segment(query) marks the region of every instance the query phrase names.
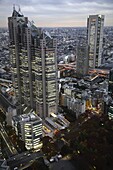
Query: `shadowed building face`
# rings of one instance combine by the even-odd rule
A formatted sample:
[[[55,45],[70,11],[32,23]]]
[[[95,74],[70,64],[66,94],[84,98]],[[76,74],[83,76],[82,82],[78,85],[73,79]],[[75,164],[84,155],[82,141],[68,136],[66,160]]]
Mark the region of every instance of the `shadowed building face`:
[[[20,114],[23,112],[25,107],[29,107],[35,110],[38,115],[42,118],[49,116],[51,112],[57,113],[57,103],[58,99],[57,90],[57,71],[56,50],[57,50],[56,45],[56,40],[52,38],[48,32],[45,32],[35,26],[33,22],[28,21],[28,18],[23,16],[23,15],[20,10],[17,12],[14,7],[12,15],[13,16],[8,18],[9,33],[10,45],[10,52],[12,71],[12,79],[16,97],[18,102]]]
[[[95,68],[100,66],[101,64],[102,51],[103,39],[103,34],[104,20],[104,16],[102,15],[91,15],[88,17],[87,24],[87,35],[88,39],[89,53],[89,67],[94,69]]]

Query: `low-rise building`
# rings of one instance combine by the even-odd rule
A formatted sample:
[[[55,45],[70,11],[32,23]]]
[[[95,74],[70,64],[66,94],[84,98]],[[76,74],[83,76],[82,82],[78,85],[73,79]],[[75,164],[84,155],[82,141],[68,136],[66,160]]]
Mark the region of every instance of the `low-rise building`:
[[[27,150],[34,149],[40,149],[42,146],[41,137],[42,139],[42,120],[39,116],[34,113],[34,111],[31,111],[27,114],[20,115],[18,116],[14,116],[13,119],[13,125],[16,131],[16,133],[20,138],[22,140],[25,142],[25,146]]]
[[[0,170],[10,170],[10,168],[11,167],[7,166],[6,160],[2,159],[0,159]]]

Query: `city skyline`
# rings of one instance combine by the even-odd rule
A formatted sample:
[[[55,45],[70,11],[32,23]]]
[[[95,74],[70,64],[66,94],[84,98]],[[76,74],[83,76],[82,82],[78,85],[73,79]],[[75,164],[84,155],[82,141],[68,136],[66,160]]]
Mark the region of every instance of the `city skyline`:
[[[29,19],[34,21],[36,26],[41,27],[85,27],[87,24],[87,19],[88,15],[103,14],[105,15],[105,26],[113,26],[112,18],[113,12],[112,10],[113,6],[113,2],[112,0],[106,1],[108,0],[96,0],[91,2],[88,0],[79,0],[81,1],[75,0],[65,0],[61,1],[59,0],[56,2],[53,0],[37,0],[39,1],[34,0],[30,1],[30,0],[21,1],[17,0],[10,0],[12,1],[7,0],[3,1],[4,0],[0,0],[0,27],[7,27],[7,16],[11,16],[11,11],[13,7],[13,4],[17,4],[21,6],[20,7],[25,16],[29,16]]]
[[[7,16],[8,28],[0,28],[0,114],[0,169],[9,170],[25,169],[36,170],[46,170],[55,169],[62,170],[62,168],[66,170],[72,169],[85,170],[91,169],[104,170],[111,170],[113,166],[113,137],[112,133],[113,127],[113,27],[104,27],[104,15],[92,15],[92,12],[87,19],[87,27],[46,27],[41,28],[29,18],[30,10],[28,14],[18,7],[13,4],[12,15]],[[52,0],[47,0],[51,4]],[[29,0],[25,0],[27,4]],[[42,0],[43,4],[46,0]],[[42,19],[44,23],[46,21]]]

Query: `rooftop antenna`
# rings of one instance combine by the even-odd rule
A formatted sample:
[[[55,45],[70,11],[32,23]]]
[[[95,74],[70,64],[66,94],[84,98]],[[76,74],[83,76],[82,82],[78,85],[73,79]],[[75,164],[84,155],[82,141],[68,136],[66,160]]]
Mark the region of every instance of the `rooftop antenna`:
[[[18,12],[22,14],[23,16],[23,13],[21,11],[20,5],[17,4],[18,8]]]
[[[34,23],[33,19],[31,22],[32,26]]]
[[[15,9],[15,4],[13,4],[13,12]]]
[[[18,12],[21,12],[20,4],[19,6],[18,4],[19,9]]]

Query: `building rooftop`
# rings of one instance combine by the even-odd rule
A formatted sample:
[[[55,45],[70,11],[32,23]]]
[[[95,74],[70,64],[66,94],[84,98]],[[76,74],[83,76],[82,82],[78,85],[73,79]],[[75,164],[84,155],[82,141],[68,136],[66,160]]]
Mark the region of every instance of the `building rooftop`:
[[[32,109],[28,112],[30,113],[19,115],[14,116],[13,119],[14,120],[18,122],[20,121],[25,122],[30,122],[38,120],[41,121],[41,119]]]
[[[4,159],[0,159],[0,170],[9,170],[9,166],[6,165],[6,161]]]
[[[21,10],[19,6],[18,7],[18,12],[15,8],[15,4],[13,7],[13,10],[12,17],[23,17],[23,13],[22,15]]]

